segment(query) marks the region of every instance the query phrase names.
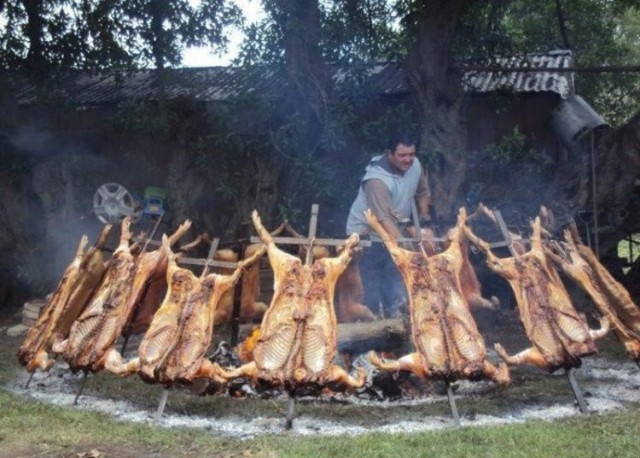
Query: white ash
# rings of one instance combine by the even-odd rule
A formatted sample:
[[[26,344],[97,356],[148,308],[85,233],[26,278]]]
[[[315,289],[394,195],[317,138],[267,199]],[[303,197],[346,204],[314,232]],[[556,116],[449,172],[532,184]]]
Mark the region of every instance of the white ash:
[[[281,415],[263,416],[248,419],[237,416],[226,416],[219,413],[210,417],[183,415],[166,412],[159,421],[154,418],[155,411],[145,411],[127,402],[104,399],[86,395],[81,396],[77,406],[72,405],[83,374],[72,374],[64,364],[58,364],[49,373],[35,373],[29,389],[24,388],[29,375],[23,370],[16,374],[17,378],[5,388],[12,392],[47,403],[65,407],[106,413],[121,421],[142,422],[170,428],[179,427],[204,429],[223,436],[242,439],[247,439],[267,434],[283,434],[299,436],[319,436],[354,435],[377,432],[388,433],[411,433],[455,427],[452,416],[434,416],[427,413],[418,421],[398,421],[393,416],[374,425],[364,426],[351,424],[345,421],[332,421],[316,418],[310,415],[302,415],[294,419],[292,432],[284,429],[285,418]],[[631,361],[613,361],[598,357],[584,359],[582,367],[574,372],[592,414],[623,410],[630,403],[640,402],[640,369]],[[534,405],[523,402],[513,404],[499,416],[481,414],[463,415],[460,424],[465,427],[519,423],[534,420],[550,420],[581,415],[568,388],[567,403],[542,404]],[[336,394],[333,401],[324,398],[301,397],[300,402],[338,402],[366,406],[376,406],[383,409],[400,406],[426,405],[447,400],[446,395],[430,395],[407,399],[377,401],[361,399],[354,395]],[[477,382],[459,381],[454,395],[461,407],[466,397],[480,396],[493,388],[490,382]],[[152,390],[159,398],[161,389],[157,387]],[[561,370],[552,376],[564,376]],[[281,396],[282,402],[286,404],[286,396]]]

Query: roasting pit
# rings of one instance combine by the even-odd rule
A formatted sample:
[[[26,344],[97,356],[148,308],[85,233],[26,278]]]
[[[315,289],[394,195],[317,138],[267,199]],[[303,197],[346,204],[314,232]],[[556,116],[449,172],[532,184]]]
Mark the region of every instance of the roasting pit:
[[[16,373],[16,377],[4,387],[14,393],[52,405],[105,413],[121,421],[156,424],[168,428],[199,428],[227,437],[246,439],[272,434],[291,434],[299,436],[336,435],[356,435],[379,432],[386,433],[410,433],[456,427],[448,411],[446,395],[434,393],[412,397],[405,395],[398,399],[377,400],[362,394],[302,397],[298,401],[299,411],[291,431],[286,432],[282,412],[286,405],[286,394],[275,395],[264,410],[256,414],[251,405],[261,398],[231,399],[227,396],[196,397],[185,389],[174,394],[193,397],[195,402],[207,402],[212,412],[206,414],[175,411],[169,405],[161,419],[154,418],[154,408],[146,408],[138,403],[126,401],[127,393],[120,390],[111,397],[95,387],[100,381],[89,376],[87,392],[79,399],[78,405],[71,406],[83,374],[72,374],[63,362],[54,366],[50,372],[36,372],[29,389],[24,388],[29,374],[20,369]],[[521,423],[534,420],[554,420],[581,414],[566,385],[564,374],[560,371],[552,375],[526,370],[515,372],[515,387],[498,390],[489,382],[459,382],[455,393],[461,413],[461,425],[467,427]],[[640,402],[640,369],[630,361],[599,356],[584,359],[583,365],[576,374],[586,397],[591,415],[623,410],[628,404]],[[162,387],[146,385],[137,378],[126,382],[139,384],[147,393],[149,398],[159,399]],[[556,397],[549,395],[549,386],[558,385],[565,392]],[[499,404],[496,409],[486,409],[476,403],[482,399],[488,399],[488,404]],[[535,394],[525,396],[518,387],[529,387]],[[234,406],[230,412],[225,411],[230,405]],[[115,379],[120,384],[126,380]]]
[[[353,366],[363,366],[370,375],[366,386],[349,395],[328,390],[314,392],[312,396],[299,390],[291,397],[283,391],[269,390],[256,393],[249,383],[235,382],[222,395],[198,397],[194,395],[203,391],[185,388],[172,388],[168,409],[162,416],[167,392],[159,385],[146,385],[136,377],[124,380],[109,374],[100,373],[90,376],[88,386],[95,385],[77,401],[87,376],[81,372],[75,375],[60,360],[51,372],[36,372],[29,389],[28,373],[22,373],[7,387],[13,392],[52,404],[103,412],[123,421],[151,422],[163,427],[188,427],[201,428],[226,436],[243,439],[266,434],[279,434],[292,427],[295,402],[299,405],[293,430],[295,435],[354,435],[375,432],[416,432],[457,426],[476,426],[523,422],[536,419],[551,420],[587,412],[584,402],[577,394],[578,408],[567,384],[567,377],[559,370],[553,376],[532,368],[513,368],[513,386],[502,390],[489,382],[472,382],[461,380],[455,383],[455,396],[449,384],[423,383],[413,376],[376,372],[366,357],[358,357]],[[612,357],[587,357],[575,375],[588,404],[588,412],[594,414],[624,409],[626,404],[640,402],[640,369],[619,355]],[[513,310],[492,311],[492,329],[484,329],[482,334],[487,340],[487,350],[499,340],[513,348],[527,345]],[[313,229],[308,236],[282,242],[311,245],[315,242],[328,243],[333,240],[315,240]],[[217,244],[217,238],[211,245],[207,259],[202,263],[207,271]],[[238,337],[239,329],[236,321],[230,330],[232,343]],[[240,361],[215,360],[222,366],[238,366]],[[346,350],[338,338],[340,351],[354,351],[353,341]],[[500,360],[493,350],[489,350],[489,360]],[[501,231],[508,245],[508,232],[502,223]],[[316,206],[310,226],[315,229]],[[454,396],[459,404],[460,418],[453,400]],[[401,319],[397,319],[401,328],[406,328]],[[610,346],[620,346],[611,338]],[[521,342],[514,341],[514,335],[519,335]],[[348,340],[354,341],[351,331]],[[154,403],[159,401],[157,412]]]

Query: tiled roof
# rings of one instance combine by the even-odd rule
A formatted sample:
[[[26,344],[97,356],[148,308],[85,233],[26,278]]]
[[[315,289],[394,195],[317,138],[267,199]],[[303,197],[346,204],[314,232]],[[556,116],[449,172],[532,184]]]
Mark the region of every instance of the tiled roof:
[[[186,95],[205,102],[230,101],[242,96],[256,94],[277,96],[286,85],[286,77],[265,67],[217,67],[168,69],[165,84],[165,92],[167,99]],[[483,93],[504,90],[518,93],[529,92],[554,92],[564,98],[570,95],[573,84],[572,73],[553,71],[559,68],[571,68],[572,56],[570,51],[560,50],[542,54],[532,54],[522,57],[499,58],[493,65],[505,68],[531,67],[531,72],[464,71],[463,82],[467,92]],[[62,75],[57,75],[54,95],[78,107],[88,107],[146,100],[153,100],[156,96],[156,74],[149,69],[118,75],[111,73],[91,74],[75,71]],[[382,95],[400,95],[408,92],[402,65],[397,63],[369,64],[359,69],[358,77],[364,79],[372,89]],[[7,76],[19,104],[27,105],[37,101],[37,88],[26,79],[15,74]],[[336,68],[333,77],[338,88],[348,77],[355,76],[355,71]]]
[[[492,65],[506,69],[523,68],[531,67],[532,71],[515,72],[511,71],[467,71],[463,77],[466,90],[472,92],[492,92],[500,90],[508,90],[516,92],[554,92],[565,98],[571,94],[574,86],[572,72],[561,72],[553,70],[571,68],[573,64],[572,53],[566,50],[559,50],[546,53],[534,53],[519,57],[512,57],[498,58]]]

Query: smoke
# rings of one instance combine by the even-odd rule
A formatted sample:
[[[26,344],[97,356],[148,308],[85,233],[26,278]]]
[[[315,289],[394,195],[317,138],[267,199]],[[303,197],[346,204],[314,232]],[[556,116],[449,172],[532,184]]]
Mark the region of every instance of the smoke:
[[[82,235],[86,234],[91,239],[97,237],[102,225],[91,212],[93,194],[113,169],[107,161],[96,154],[88,141],[81,138],[70,138],[61,134],[43,130],[35,124],[20,126],[15,132],[5,135],[5,149],[10,159],[5,167],[11,182],[5,183],[12,198],[0,204],[8,222],[0,231],[0,240],[8,241],[0,246],[9,277],[5,280],[15,292],[12,301],[18,301],[36,295],[44,295],[54,287],[72,258]]]

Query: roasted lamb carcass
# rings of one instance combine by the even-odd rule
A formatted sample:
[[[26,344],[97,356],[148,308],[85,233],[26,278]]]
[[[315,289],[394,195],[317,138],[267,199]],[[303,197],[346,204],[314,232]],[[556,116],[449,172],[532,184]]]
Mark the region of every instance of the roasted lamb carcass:
[[[268,306],[259,300],[260,292],[260,280],[259,276],[260,262],[254,262],[244,270],[240,283],[241,287],[239,320],[243,322],[251,322],[262,317]],[[232,320],[233,309],[233,305],[235,297],[235,287],[226,292],[221,299],[216,311],[215,322],[218,324]],[[264,254],[263,243],[249,244],[244,251],[243,259],[253,258],[255,254],[260,251]],[[215,253],[217,259],[229,262],[237,262],[238,258],[238,254],[230,250],[221,250]],[[231,271],[226,271],[225,273],[231,273]]]
[[[36,322],[29,331],[18,353],[18,359],[25,367],[31,373],[37,369],[47,370],[55,363],[55,359],[50,359],[48,353],[50,340],[54,334],[67,338],[72,324],[82,312],[96,286],[100,281],[106,268],[102,252],[112,225],[105,225],[102,230],[95,244],[85,252],[85,248],[88,242],[87,236],[83,236],[76,251],[74,259],[65,271],[56,289]]]
[[[353,378],[342,368],[332,364],[337,345],[337,325],[333,302],[336,282],[350,261],[353,249],[359,240],[357,233],[346,239],[345,248],[339,256],[316,260],[311,266],[303,264],[300,259],[279,249],[264,226],[255,210],[252,217],[256,229],[263,242],[267,246],[269,261],[274,273],[274,293],[272,301],[262,321],[259,337],[253,352],[254,360],[231,372],[232,377],[246,377],[274,386],[285,386],[290,389],[307,384],[324,385],[335,381],[351,388],[358,388],[364,385],[366,373],[360,369],[357,378]]]
[[[220,383],[226,380],[227,372],[205,357],[211,343],[216,307],[222,295],[237,282],[243,269],[255,262],[263,255],[266,248],[256,252],[253,256],[238,263],[237,267],[231,275],[211,274],[198,278],[189,270],[178,267],[176,263],[176,255],[172,253],[165,236],[163,240],[163,249],[169,257],[169,266],[167,270],[167,280],[169,288],[163,301],[140,345],[137,358],[127,363],[123,362],[120,355],[113,353],[107,362],[106,369],[124,376],[140,371],[141,378],[150,383],[158,382],[169,385],[175,382],[188,383],[197,378],[208,378]]]
[[[260,262],[255,262],[246,268],[243,273],[240,284],[241,291],[240,304],[240,321],[249,322],[262,318],[267,308],[266,304],[260,301],[261,294],[260,289]],[[233,312],[233,304],[235,296],[235,287],[222,297],[218,306],[215,319],[216,323],[222,323],[231,320]],[[251,257],[258,251],[262,251],[263,243],[251,243],[244,249],[243,258],[246,259]],[[286,221],[271,232],[272,237],[279,235],[284,231],[290,232],[294,230]],[[225,260],[231,262],[237,261],[237,254],[228,252],[224,254],[217,252],[215,256],[220,256],[220,260]]]
[[[530,251],[507,258],[499,258],[493,254],[488,243],[477,237],[467,226],[465,230],[469,240],[485,252],[489,268],[507,280],[512,288],[516,299],[520,318],[524,326],[525,332],[533,346],[510,357],[499,343],[494,347],[502,359],[511,365],[531,364],[551,372],[561,367],[568,368],[580,366],[582,357],[592,354],[597,351],[594,340],[603,337],[608,331],[610,322],[605,318],[601,319],[601,330],[590,330],[587,325],[573,307],[569,296],[558,274],[544,252],[541,239],[541,224],[539,216],[532,225],[531,246]]]
[[[342,323],[363,322],[375,321],[375,316],[367,306],[363,304],[364,298],[364,288],[359,267],[359,260],[361,256],[360,250],[354,250],[354,254],[346,269],[339,279],[336,288],[336,311],[338,322]]]
[[[383,240],[402,275],[409,294],[409,308],[412,338],[416,351],[395,361],[383,361],[373,352],[369,353],[372,363],[383,371],[410,371],[424,379],[435,378],[451,381],[462,378],[467,379],[488,378],[503,386],[510,384],[510,373],[507,365],[494,366],[487,358],[485,346],[462,290],[460,276],[464,261],[462,238],[467,213],[461,208],[457,224],[448,234],[449,244],[444,252],[427,257],[426,252],[414,252],[401,248],[370,211],[365,213],[368,222]]]
[[[129,325],[127,332],[138,332],[144,325],[150,314],[154,313],[162,299],[158,296],[166,287],[166,273],[168,262],[168,258],[164,250],[158,249],[148,252],[143,252],[134,258],[133,275],[122,274],[122,280],[129,278],[129,285],[114,282],[111,287],[111,292],[120,291],[107,300],[110,306],[95,309],[91,319],[96,322],[100,320],[102,324],[95,328],[95,338],[85,341],[86,348],[82,350],[86,356],[82,358],[76,358],[74,364],[80,368],[96,372],[103,369],[105,362],[109,357],[111,352],[118,353],[115,347],[118,339]],[[170,245],[175,243],[191,228],[191,221],[187,220],[181,225],[176,230],[167,240]],[[134,315],[137,323],[130,323]]]
[[[590,248],[582,244],[577,234],[577,229],[572,231],[566,229],[564,233],[565,242],[561,244],[555,243],[550,243],[551,248],[547,251],[547,255],[552,258],[561,269],[578,284],[591,298],[600,312],[609,319],[618,338],[624,345],[630,358],[635,361],[640,361],[640,310],[634,302],[628,292],[607,270],[598,260],[595,254]]]
[[[162,248],[149,253],[143,253],[136,261],[136,276],[131,298],[134,302],[132,316],[123,332],[124,336],[142,334],[147,330],[157,310],[162,302],[167,289],[166,273],[168,264],[168,258]],[[189,229],[191,221],[187,219],[169,238],[169,243],[172,247]],[[204,237],[204,233],[191,242],[180,246],[180,254],[188,252],[201,243]],[[136,288],[136,284],[143,287],[140,289]]]
[[[118,315],[130,294],[135,270],[134,256],[130,252],[131,233],[130,229],[131,219],[127,217],[122,220],[120,242],[110,260],[102,281],[94,293],[84,311],[73,324],[67,339],[63,341],[58,334],[52,348],[55,353],[63,353],[63,357],[68,363],[73,372],[80,370],[91,371],[101,370],[101,367],[94,367],[104,357],[104,349],[109,345],[112,335],[116,330],[121,320]]]

